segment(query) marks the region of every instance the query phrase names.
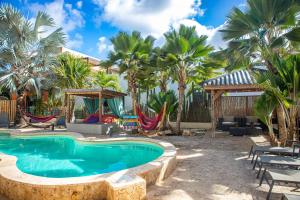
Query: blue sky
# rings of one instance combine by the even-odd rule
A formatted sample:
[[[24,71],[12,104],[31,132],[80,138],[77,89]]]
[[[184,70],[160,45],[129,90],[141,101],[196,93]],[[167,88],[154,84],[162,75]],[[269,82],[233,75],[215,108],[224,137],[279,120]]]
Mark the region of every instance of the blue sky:
[[[179,24],[183,24],[196,27],[198,33],[208,35],[208,42],[216,48],[226,46],[222,39],[221,35],[218,31],[223,25],[229,12],[234,6],[242,8],[245,4],[245,0],[74,0],[44,0],[40,1],[32,0],[1,0],[1,2],[9,3],[21,10],[27,18],[32,19],[39,10],[46,11],[49,15],[53,17],[57,25],[62,27],[67,35],[68,40],[67,47],[104,60],[107,54],[112,47],[109,39],[119,31],[127,31],[138,30],[144,35],[152,34],[157,40],[157,46],[163,42],[163,32],[167,31],[171,26],[177,28]]]

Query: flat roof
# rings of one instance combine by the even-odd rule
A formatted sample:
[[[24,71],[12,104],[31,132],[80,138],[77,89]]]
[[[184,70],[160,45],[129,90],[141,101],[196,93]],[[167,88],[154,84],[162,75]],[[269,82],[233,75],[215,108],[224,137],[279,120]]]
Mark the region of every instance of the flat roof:
[[[64,92],[69,95],[80,96],[82,96],[94,98],[98,98],[101,92],[102,98],[111,98],[127,96],[127,94],[125,93],[115,91],[106,89],[96,88],[92,88],[94,89],[65,89]]]

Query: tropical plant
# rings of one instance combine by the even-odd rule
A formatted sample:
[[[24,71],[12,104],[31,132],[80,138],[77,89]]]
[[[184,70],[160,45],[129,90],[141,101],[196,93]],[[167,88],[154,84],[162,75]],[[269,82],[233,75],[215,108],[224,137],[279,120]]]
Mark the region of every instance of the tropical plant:
[[[53,67],[53,71],[55,75],[56,79],[55,82],[55,86],[62,89],[72,88],[74,89],[83,88],[92,83],[90,82],[92,81],[88,81],[91,75],[91,68],[90,64],[89,64],[83,60],[72,55],[67,53],[65,53],[58,56],[58,65]]]
[[[275,67],[278,73],[274,74],[270,72],[266,72],[262,74],[258,74],[257,77],[258,82],[263,89],[271,95],[276,98],[279,105],[285,115],[286,122],[289,130],[286,135],[279,138],[282,140],[291,139],[295,139],[295,140],[299,137],[295,128],[297,116],[299,112],[299,105],[300,89],[299,91],[300,83],[300,55],[292,55],[284,58],[280,58],[276,55],[272,63]]]
[[[121,91],[121,90],[119,82],[118,76],[114,74],[108,74],[102,71],[98,71],[94,76],[94,81],[93,79],[94,84],[102,89],[106,89],[109,88],[113,89],[117,91]]]
[[[171,127],[170,124],[170,115],[175,112],[178,107],[178,100],[176,95],[174,91],[173,90],[169,90],[165,92],[159,92],[158,94],[154,94],[150,96],[150,100],[147,102],[147,106],[154,112],[158,114],[163,108],[163,107],[166,102],[166,108],[165,117],[166,118],[162,119],[164,123],[162,128],[164,131],[167,127]]]
[[[267,92],[262,95],[255,101],[254,108],[255,113],[258,117],[268,128],[270,137],[272,142],[275,144],[277,143],[277,139],[274,133],[273,129],[272,118],[273,112],[275,109],[278,103],[277,99],[271,94]]]
[[[153,48],[154,38],[150,36],[143,38],[139,32],[134,31],[130,34],[123,32],[121,32],[116,36],[111,39],[114,49],[110,52],[109,56],[109,60],[114,64],[118,65],[120,70],[120,74],[126,73],[125,77],[128,82],[128,86],[131,93],[133,111],[135,115],[136,113],[137,87],[137,77],[139,70],[142,66],[147,65],[149,58],[151,52]]]
[[[59,28],[53,31],[54,21],[50,16],[43,12],[39,12],[33,22],[23,16],[20,11],[7,4],[2,4],[0,7],[0,82],[0,88],[6,89],[12,94],[16,94],[23,95],[25,91],[35,92],[39,96],[42,87],[44,83],[51,80],[51,71],[48,69],[56,63],[56,57],[59,52],[59,48],[65,43],[65,36],[61,28]]]
[[[187,77],[190,73],[189,72],[193,70],[195,66],[200,65],[203,60],[209,53],[212,49],[210,46],[206,45],[207,36],[198,36],[196,32],[195,27],[188,27],[181,25],[178,31],[174,29],[166,33],[165,34],[166,43],[164,47],[167,53],[167,59],[170,64],[172,75],[174,79],[178,82],[178,97],[179,101],[177,113],[176,126],[176,131],[178,135],[180,132],[180,124],[183,107],[183,103],[184,99],[185,91],[187,84]]]

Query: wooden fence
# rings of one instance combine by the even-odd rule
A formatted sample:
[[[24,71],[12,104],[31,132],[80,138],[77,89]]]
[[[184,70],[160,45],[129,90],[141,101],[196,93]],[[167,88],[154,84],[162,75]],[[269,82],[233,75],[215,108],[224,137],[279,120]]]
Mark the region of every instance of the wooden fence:
[[[3,112],[8,114],[10,122],[14,122],[16,117],[16,109],[17,107],[16,100],[0,100],[0,112]]]
[[[219,117],[224,116],[233,116],[240,117],[251,116],[255,115],[253,106],[255,101],[258,97],[259,96],[222,96],[221,99],[219,106]]]

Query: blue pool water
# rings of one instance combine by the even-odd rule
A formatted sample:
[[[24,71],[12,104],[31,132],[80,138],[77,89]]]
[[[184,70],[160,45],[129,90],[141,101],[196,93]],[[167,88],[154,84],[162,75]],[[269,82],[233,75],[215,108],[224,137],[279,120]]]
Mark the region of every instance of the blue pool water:
[[[163,148],[155,144],[139,142],[121,142],[99,143],[85,143],[79,142],[68,136],[48,136],[14,137],[1,134],[0,137],[0,152],[18,157],[17,163],[17,167],[22,171],[29,174],[40,176],[57,178],[70,177],[75,177],[99,174],[111,172],[134,167],[151,161],[159,157],[163,152]]]

